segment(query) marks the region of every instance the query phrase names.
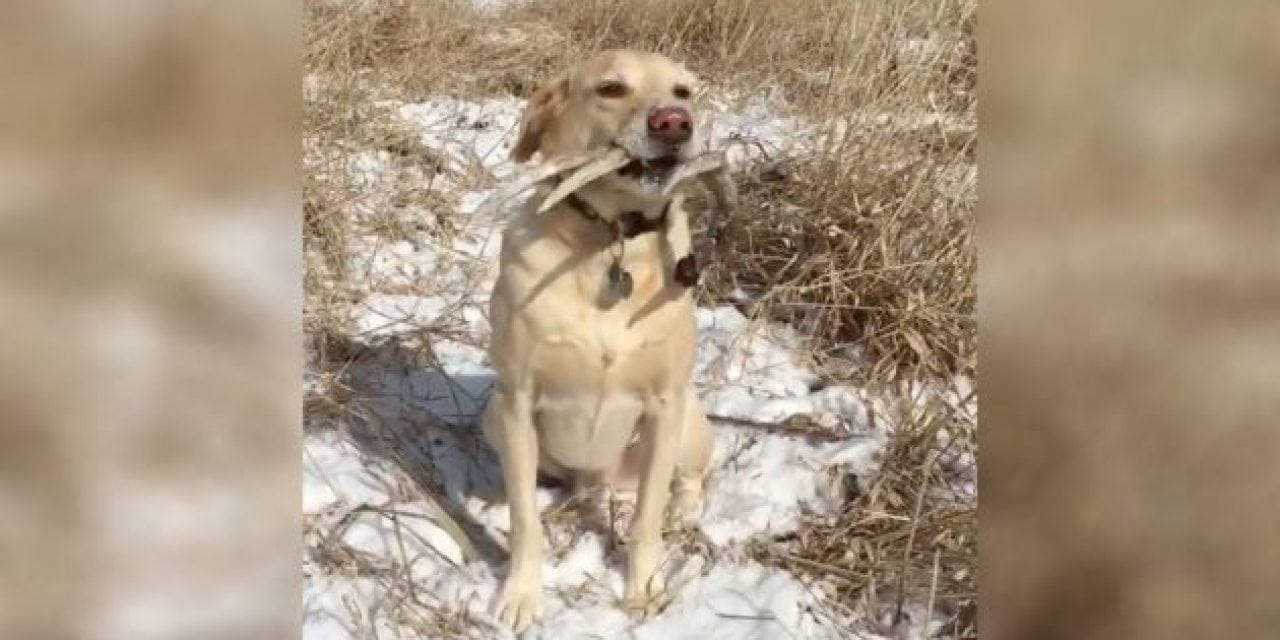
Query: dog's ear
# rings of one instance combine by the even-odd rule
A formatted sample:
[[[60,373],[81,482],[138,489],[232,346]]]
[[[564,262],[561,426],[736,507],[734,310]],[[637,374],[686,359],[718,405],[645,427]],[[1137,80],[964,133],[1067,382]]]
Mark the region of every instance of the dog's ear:
[[[567,103],[569,84],[567,78],[559,77],[548,82],[536,90],[530,98],[521,118],[519,133],[512,152],[512,158],[518,162],[527,161],[541,146],[543,136],[553,121],[561,116]]]

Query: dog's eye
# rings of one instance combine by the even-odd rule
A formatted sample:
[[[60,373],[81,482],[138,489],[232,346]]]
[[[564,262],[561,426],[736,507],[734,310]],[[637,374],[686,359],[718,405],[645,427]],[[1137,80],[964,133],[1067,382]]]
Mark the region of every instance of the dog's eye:
[[[682,85],[676,85],[673,89],[673,94],[676,98],[681,99],[688,99],[691,94],[689,87]]]
[[[605,81],[596,86],[596,93],[602,97],[609,98],[617,98],[624,97],[629,92],[629,88],[623,83],[616,81]]]

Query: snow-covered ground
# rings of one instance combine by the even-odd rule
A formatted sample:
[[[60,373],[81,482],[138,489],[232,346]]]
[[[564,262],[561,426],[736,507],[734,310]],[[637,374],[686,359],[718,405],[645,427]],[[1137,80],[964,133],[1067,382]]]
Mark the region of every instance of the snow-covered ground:
[[[384,149],[352,151],[343,163],[358,189],[345,214],[355,220],[351,268],[361,281],[363,298],[353,310],[353,339],[380,355],[358,366],[364,400],[358,422],[349,419],[305,437],[303,507],[307,524],[304,633],[311,640],[372,637],[420,637],[430,625],[413,612],[434,611],[432,625],[451,624],[449,635],[480,638],[511,637],[488,613],[505,568],[505,555],[473,549],[476,532],[503,546],[509,520],[506,505],[494,500],[501,482],[493,456],[481,445],[475,421],[494,378],[483,349],[489,332],[485,315],[504,208],[489,206],[496,189],[519,173],[507,158],[522,104],[513,98],[466,101],[442,99],[420,104],[378,104],[398,128],[412,132],[426,148],[444,153],[445,172],[437,175]],[[633,620],[615,605],[621,591],[620,552],[614,536],[625,529],[619,521],[594,527],[556,517],[559,490],[539,489],[548,522],[549,548],[544,561],[545,617],[525,637],[554,639],[627,637],[663,639],[852,637],[848,620],[825,603],[818,590],[795,575],[748,560],[744,545],[751,539],[793,531],[805,510],[827,510],[839,503],[846,475],[871,478],[890,428],[876,400],[857,388],[821,386],[799,357],[799,339],[790,329],[751,321],[733,307],[698,309],[699,337],[696,381],[704,408],[714,418],[715,458],[698,534],[679,535],[669,543],[664,570],[675,599],[664,611],[647,620]],[[811,131],[769,100],[712,101],[709,147],[733,146],[731,160],[736,168],[816,141]],[[454,205],[456,217],[432,230],[392,242],[380,231],[387,216],[426,217],[425,211],[391,201],[395,188],[407,182],[442,196]],[[831,436],[810,440],[767,427],[797,415],[807,415]],[[601,497],[595,511],[625,513],[627,505]],[[393,344],[409,344],[417,359],[405,357]],[[453,522],[462,519],[472,533],[462,537]],[[732,144],[745,137],[760,145]]]

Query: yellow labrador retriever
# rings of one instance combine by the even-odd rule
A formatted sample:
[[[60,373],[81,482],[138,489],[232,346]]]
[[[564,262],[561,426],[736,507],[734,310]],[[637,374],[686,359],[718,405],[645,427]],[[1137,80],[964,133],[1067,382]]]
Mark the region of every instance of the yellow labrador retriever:
[[[711,434],[691,383],[696,339],[688,215],[675,183],[698,156],[700,126],[692,102],[697,80],[686,68],[661,55],[609,50],[539,88],[528,102],[512,156],[523,163],[539,153],[542,165],[579,169],[565,179],[555,173],[513,218],[504,233],[499,270],[489,312],[493,331],[490,356],[499,378],[484,418],[484,433],[499,454],[511,513],[510,571],[497,603],[497,616],[519,631],[541,616],[541,560],[544,540],[534,495],[538,471],[590,486],[607,485],[637,491],[637,505],[630,533],[624,600],[627,607],[651,610],[662,589],[655,579],[664,514],[674,492],[673,510],[686,514],[699,503],[711,451]]]

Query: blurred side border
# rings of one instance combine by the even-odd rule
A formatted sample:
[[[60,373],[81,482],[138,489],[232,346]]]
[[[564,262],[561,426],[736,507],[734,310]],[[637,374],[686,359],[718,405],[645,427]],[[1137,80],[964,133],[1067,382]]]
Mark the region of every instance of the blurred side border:
[[[299,5],[234,1],[207,5],[141,0],[134,2],[8,2],[0,10],[0,108],[0,470],[0,636],[20,638],[256,638],[295,636],[298,624],[300,373]],[[1272,459],[1278,447],[1280,265],[1275,243],[1280,206],[1280,122],[1272,114],[1280,96],[1280,16],[1271,2],[987,2],[979,12],[980,188],[981,563],[982,638],[1274,638],[1280,630],[1280,563],[1274,543],[1280,480]]]
[[[299,465],[301,397],[300,4],[251,2],[30,2],[19,0],[0,9],[0,310],[0,638],[281,638],[297,636],[300,623]]]
[[[980,10],[979,47],[979,322],[982,388],[980,447],[980,634],[984,639],[1127,638],[1280,638],[1280,556],[1272,539],[1280,521],[1280,477],[1273,459],[1280,446],[1280,296],[1280,121],[1272,115],[1280,99],[1280,5],[1264,2],[1133,2],[1033,3],[985,1]]]

